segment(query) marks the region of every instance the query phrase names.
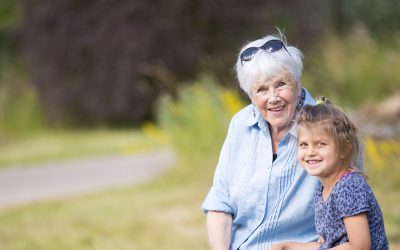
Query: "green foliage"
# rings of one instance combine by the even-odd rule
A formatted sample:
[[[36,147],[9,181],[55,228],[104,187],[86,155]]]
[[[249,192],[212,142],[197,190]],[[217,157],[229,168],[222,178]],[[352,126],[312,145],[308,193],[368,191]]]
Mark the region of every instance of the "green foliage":
[[[194,84],[183,89],[178,95],[177,100],[170,96],[166,96],[160,101],[158,113],[159,121],[161,126],[170,136],[173,144],[181,156],[190,162],[194,160],[204,159],[204,156],[211,155],[216,155],[219,151],[227,131],[228,122],[234,113],[244,106],[238,95],[233,92],[225,90],[219,87],[210,79],[205,78]]]
[[[365,158],[367,165],[366,169],[367,175],[371,177],[370,180],[371,184],[383,190],[396,190],[400,191],[400,165],[396,163],[400,162],[400,141],[392,140],[375,140],[371,138],[367,138],[363,144],[365,153]]]
[[[15,0],[3,0],[1,1],[0,2],[0,30],[3,29],[8,29],[16,26],[20,19],[20,13],[17,5],[17,1]]]
[[[176,0],[171,2],[162,1],[130,0],[111,1],[93,0],[89,1],[53,0],[26,0],[20,2],[24,11],[22,21],[18,28],[19,36],[22,52],[29,60],[29,66],[34,75],[33,81],[46,109],[46,114],[50,121],[80,125],[90,125],[124,123],[140,123],[153,117],[154,104],[160,94],[176,92],[183,79],[193,79],[200,67],[206,67],[215,73],[220,66],[224,66],[224,76],[229,75],[232,51],[236,50],[240,43],[247,38],[246,33],[254,28],[256,23],[259,28],[265,29],[265,22],[252,22],[254,15],[246,15],[268,2],[258,1],[258,5],[240,1],[232,2],[207,0],[201,1]],[[220,10],[230,8],[222,16]],[[164,21],[159,21],[161,16]]]
[[[333,21],[339,31],[340,30],[349,32],[353,26],[361,23],[366,26],[373,36],[384,41],[394,38],[399,35],[398,32],[400,25],[399,17],[400,13],[400,2],[395,0],[355,0],[351,1],[343,0],[337,0],[335,1],[330,1],[333,10]]]
[[[340,36],[336,34],[327,34],[309,53],[305,60],[305,72],[303,80],[303,84],[310,89],[314,95],[326,95],[342,104],[346,106],[356,106],[367,101],[371,101],[378,100],[399,90],[400,82],[400,62],[400,47],[379,43],[371,39],[365,29],[359,28],[354,31],[350,36]]]
[[[27,84],[25,79],[24,70],[19,67],[17,62],[10,61],[8,64],[2,60],[0,62],[0,142],[6,138],[4,137],[12,137],[18,135],[30,134],[45,129],[45,122],[41,108],[35,92],[32,87]]]
[[[1,97],[0,116],[1,121],[0,128],[4,133],[11,134],[17,134],[34,132],[42,129],[44,125],[43,122],[41,110],[38,104],[35,94],[32,89],[25,89],[23,90],[15,96],[3,89],[0,89]]]

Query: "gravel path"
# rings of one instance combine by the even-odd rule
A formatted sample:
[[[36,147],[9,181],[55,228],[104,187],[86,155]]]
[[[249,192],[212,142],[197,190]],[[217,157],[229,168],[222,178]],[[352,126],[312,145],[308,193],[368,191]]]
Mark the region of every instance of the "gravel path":
[[[168,149],[160,149],[155,151],[131,155],[106,156],[76,160],[64,162],[56,162],[37,165],[26,167],[13,167],[0,171],[0,207],[10,207],[42,200],[54,199],[62,197],[98,191],[114,187],[118,187],[140,183],[145,181],[161,173],[171,166],[175,160],[175,156],[172,150]]]

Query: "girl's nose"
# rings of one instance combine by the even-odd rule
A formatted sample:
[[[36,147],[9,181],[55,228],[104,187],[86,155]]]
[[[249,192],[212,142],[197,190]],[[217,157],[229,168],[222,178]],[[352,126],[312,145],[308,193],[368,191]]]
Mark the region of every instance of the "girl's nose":
[[[314,147],[310,146],[309,146],[307,150],[307,155],[314,155],[315,154]]]

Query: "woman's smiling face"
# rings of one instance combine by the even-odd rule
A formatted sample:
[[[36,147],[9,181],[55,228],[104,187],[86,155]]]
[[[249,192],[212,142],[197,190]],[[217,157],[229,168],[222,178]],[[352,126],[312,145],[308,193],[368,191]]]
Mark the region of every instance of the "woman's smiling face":
[[[252,87],[250,96],[253,103],[258,109],[265,120],[269,123],[273,130],[282,130],[289,129],[293,121],[296,110],[298,99],[301,92],[301,89],[291,76],[287,70],[283,69],[271,77],[258,80]]]

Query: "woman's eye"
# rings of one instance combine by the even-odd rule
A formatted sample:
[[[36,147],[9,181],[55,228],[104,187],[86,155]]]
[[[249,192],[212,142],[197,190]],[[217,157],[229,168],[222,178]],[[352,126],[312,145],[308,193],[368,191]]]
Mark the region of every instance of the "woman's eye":
[[[257,93],[264,93],[268,91],[266,88],[259,88],[257,91]]]
[[[284,82],[280,82],[277,84],[277,88],[281,87],[286,86],[286,83]]]

